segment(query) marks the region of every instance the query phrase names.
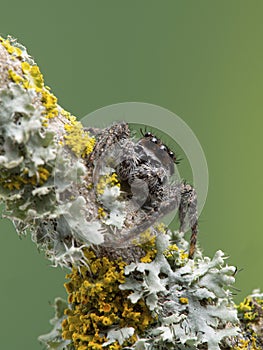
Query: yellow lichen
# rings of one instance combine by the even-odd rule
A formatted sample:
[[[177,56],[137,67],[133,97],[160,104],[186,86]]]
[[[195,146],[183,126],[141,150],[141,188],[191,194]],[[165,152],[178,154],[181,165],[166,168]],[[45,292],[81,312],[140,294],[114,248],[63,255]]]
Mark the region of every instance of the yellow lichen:
[[[251,321],[255,319],[258,315],[256,312],[245,312],[244,315],[244,319],[247,320]]]
[[[26,89],[34,88],[36,92],[45,92],[45,90],[43,90],[44,86],[44,81],[43,76],[40,71],[39,67],[36,65],[31,66],[28,62],[23,62],[22,61],[21,66],[22,71],[24,74],[23,84]]]
[[[6,40],[1,37],[0,38],[0,43],[1,43],[4,48],[5,46],[5,48],[9,54],[17,57],[21,57],[22,53],[21,49],[17,47],[11,45],[9,40],[7,38]]]
[[[25,170],[22,174],[16,174],[8,175],[8,179],[3,177],[0,179],[0,184],[5,188],[11,191],[16,190],[20,190],[23,186],[27,185],[36,186],[40,186],[44,184],[48,179],[50,175],[50,172],[45,167],[41,166],[39,166],[36,174],[32,176],[28,176],[28,171]]]
[[[44,127],[48,125],[48,120],[57,116],[58,114],[57,98],[50,92],[50,88],[44,86],[44,80],[39,68],[36,64],[32,65],[25,61],[21,61],[21,73],[16,72],[10,68],[8,73],[11,80],[17,84],[21,84],[25,89],[34,89],[38,93],[42,94],[41,100],[42,104],[45,108],[45,112],[43,115],[43,119],[42,123]],[[9,41],[4,39],[0,38],[0,42],[7,50],[11,54],[17,57],[21,58],[22,53],[21,49],[11,45]]]
[[[155,225],[154,224],[154,228],[159,232],[165,234],[167,233],[167,226],[163,223],[159,223]]]
[[[101,207],[99,207],[98,210],[98,218],[101,219],[105,218],[107,215],[103,208]]]
[[[171,258],[173,256],[173,252],[178,252],[179,249],[177,245],[175,244],[173,244],[169,246],[163,253],[166,258]]]
[[[156,251],[152,251],[151,250],[147,251],[146,255],[139,260],[144,263],[148,263],[152,262],[152,261],[156,254]]]
[[[23,82],[23,78],[12,70],[10,68],[8,71],[9,77],[11,80],[18,84],[22,83]]]
[[[37,172],[38,179],[38,183],[41,185],[43,185],[48,179],[50,175],[50,172],[45,168],[46,167],[40,166],[38,168],[38,174]]]
[[[62,323],[63,338],[72,340],[76,350],[85,349],[102,349],[115,350],[123,348],[116,342],[102,348],[102,344],[107,341],[106,335],[108,329],[113,326],[118,328],[127,327],[133,327],[136,333],[126,341],[124,345],[131,345],[137,340],[137,336],[147,328],[154,320],[148,308],[143,300],[139,300],[136,304],[132,304],[128,298],[130,292],[125,290],[120,290],[119,285],[125,282],[124,270],[126,263],[120,259],[112,261],[105,257],[97,257],[93,251],[86,249],[85,254],[89,268],[82,266],[80,270],[73,268],[72,273],[67,276],[71,280],[65,286],[68,293],[68,300],[72,307],[64,312],[67,317]]]
[[[42,97],[41,101],[46,110],[45,118],[50,119],[51,119],[57,116],[58,114],[57,99],[53,94],[46,90],[43,90],[42,93]]]
[[[109,174],[100,176],[99,180],[96,187],[96,191],[98,195],[100,195],[104,193],[106,187],[108,186],[112,187],[115,186],[120,187],[120,184],[116,173],[111,173],[113,174]]]
[[[165,249],[163,253],[165,257],[173,268],[178,267],[184,266],[185,264],[188,260],[188,252],[187,252],[183,249],[179,248],[176,244],[171,244]]]
[[[45,92],[44,87],[44,83],[42,74],[41,74],[38,66],[31,66],[26,62],[22,62],[21,64],[22,72],[24,73],[22,77],[11,69],[10,68],[8,72],[11,80],[18,84],[22,83],[23,87],[26,89],[33,89],[37,92]],[[30,69],[28,71],[27,69],[29,65]]]
[[[188,298],[184,297],[181,297],[179,300],[181,304],[188,304]]]
[[[181,249],[180,252],[180,256],[181,260],[187,260],[189,256],[188,252],[185,252],[185,251]]]
[[[77,118],[69,113],[69,112],[63,109],[62,110],[61,108],[60,113],[71,123],[66,125],[70,126],[72,124],[73,126],[76,122],[76,120]]]
[[[239,311],[244,312],[253,310],[252,309],[252,299],[248,297],[244,299],[245,300],[241,302],[238,307]]]
[[[238,305],[236,307],[238,312],[238,316],[242,323],[242,331],[241,335],[243,338],[239,339],[238,344],[232,349],[237,350],[242,350],[246,349],[253,350],[261,350],[261,345],[260,347],[261,342],[258,338],[256,333],[256,329],[258,329],[258,322],[259,318],[263,313],[263,299],[258,298],[256,297],[248,296]]]
[[[251,339],[243,339],[239,340],[238,345],[234,346],[233,350],[262,350],[262,348],[258,346],[256,342],[256,338],[252,336]]]
[[[66,133],[64,137],[65,141],[65,144],[79,157],[84,157],[90,154],[92,151],[94,147],[96,141],[94,137],[89,135],[89,132],[85,131],[81,123],[73,119],[71,123],[64,126]]]
[[[133,240],[132,244],[137,246],[141,248],[146,254],[146,255],[141,258],[140,259],[141,262],[145,263],[149,263],[153,261],[157,253],[156,244],[156,237],[153,233],[152,235],[151,229],[147,229],[139,235],[139,237]]]

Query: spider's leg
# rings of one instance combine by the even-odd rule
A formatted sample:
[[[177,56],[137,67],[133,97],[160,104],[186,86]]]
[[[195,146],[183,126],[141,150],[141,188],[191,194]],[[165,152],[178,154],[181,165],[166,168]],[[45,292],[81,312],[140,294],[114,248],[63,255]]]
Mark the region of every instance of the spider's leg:
[[[120,155],[119,157],[115,157],[115,160],[116,164],[114,164],[115,169],[118,176],[121,181],[129,181],[132,175],[131,175],[134,171],[139,166],[140,160],[138,153],[136,151],[136,147],[133,141],[128,139],[127,139],[120,141],[119,146],[120,144]]]
[[[161,220],[164,217],[172,211],[178,209],[180,201],[181,184],[175,184],[167,189],[167,195],[163,199],[159,201],[159,206],[155,205],[155,209],[150,205],[151,210],[145,215],[145,219],[140,222],[136,226],[129,230],[128,239],[130,241],[138,235]],[[120,243],[124,243],[126,239],[120,241]],[[127,241],[127,235],[126,238]]]
[[[193,258],[196,248],[198,229],[198,222],[197,217],[198,219],[197,206],[197,197],[195,189],[190,185],[182,182],[181,187],[181,198],[179,208],[180,231],[185,233],[186,223],[186,216],[187,214],[192,233],[190,238],[189,257],[191,259]]]
[[[106,151],[112,146],[122,140],[130,137],[130,132],[128,124],[124,122],[118,122],[120,123],[115,123],[111,126],[102,130],[101,132],[98,132],[98,129],[94,129],[93,133],[98,136],[97,137],[96,143],[93,150],[89,156],[89,162],[98,161],[105,151]]]

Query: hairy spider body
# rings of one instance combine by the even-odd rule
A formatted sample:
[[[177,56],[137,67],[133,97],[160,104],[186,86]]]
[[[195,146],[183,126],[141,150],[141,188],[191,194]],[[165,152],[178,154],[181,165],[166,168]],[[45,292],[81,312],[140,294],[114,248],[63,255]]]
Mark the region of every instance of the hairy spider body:
[[[101,131],[95,132],[97,141],[93,151],[90,156],[89,161],[94,167],[94,174],[93,179],[96,184],[98,175],[103,167],[109,167],[113,168],[117,175],[122,188],[132,200],[132,204],[140,208],[140,216],[136,214],[138,210],[134,212],[139,218],[134,226],[129,228],[129,238],[132,238],[141,233],[151,226],[157,221],[173,210],[178,209],[179,213],[180,231],[185,232],[187,224],[189,222],[192,232],[190,241],[189,258],[193,258],[195,251],[198,230],[197,229],[197,196],[194,188],[185,182],[172,181],[177,161],[175,154],[163,142],[150,132],[145,132],[137,142],[132,139],[128,124],[124,122],[119,122]]]
[[[97,136],[97,141],[92,153],[90,154],[89,159],[91,162],[95,159],[99,159],[99,158],[103,153],[106,150],[114,144],[118,142],[123,139],[129,138],[130,136],[130,132],[128,124],[124,122],[120,122],[122,123],[118,123],[114,124],[114,127],[106,128],[106,130],[95,129],[91,128],[85,129],[87,130],[92,134],[96,134]]]

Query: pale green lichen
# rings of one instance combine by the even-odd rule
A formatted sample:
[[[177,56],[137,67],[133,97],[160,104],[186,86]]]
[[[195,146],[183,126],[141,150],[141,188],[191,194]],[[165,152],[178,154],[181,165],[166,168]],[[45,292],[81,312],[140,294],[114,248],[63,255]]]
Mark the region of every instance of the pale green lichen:
[[[7,51],[11,55],[14,60],[17,59],[17,65],[13,68],[9,68],[8,72],[10,80],[28,90],[32,89],[37,93],[41,94],[41,99],[42,105],[45,109],[42,109],[42,122],[43,126],[48,126],[48,120],[53,118],[57,116],[58,114],[57,98],[50,92],[48,87],[44,86],[44,80],[39,68],[27,53],[25,48],[10,37],[6,40],[0,37],[0,43]]]
[[[65,122],[62,129],[60,120],[55,121],[60,109],[57,104],[57,99],[44,84],[44,79],[38,67],[28,55],[22,45],[16,46],[16,42],[0,38],[0,44],[1,54],[5,55],[6,59],[13,58],[5,72],[5,83],[0,88],[0,198],[5,204],[4,215],[13,220],[19,235],[24,234],[29,228],[33,239],[39,247],[45,250],[46,254],[55,265],[68,266],[77,261],[81,264],[82,256],[81,247],[83,243],[88,244],[102,243],[101,223],[86,220],[84,213],[89,211],[86,207],[86,202],[74,187],[79,185],[83,180],[86,168],[82,161],[68,152],[65,147],[61,136],[65,135],[64,125],[75,127],[79,125],[69,113],[63,112]],[[86,155],[90,152],[96,140],[83,131],[86,150]],[[83,137],[75,134],[75,143],[81,144]],[[48,125],[53,120],[52,128]],[[90,146],[86,143],[90,140]],[[96,205],[93,210],[97,210]]]
[[[222,348],[257,350],[262,348],[263,295],[258,292],[249,297],[235,309],[230,289],[235,279],[236,268],[226,265],[224,254],[219,250],[212,259],[204,257],[198,249],[194,259],[188,259],[188,244],[181,233],[172,233],[162,224],[152,226],[142,234],[129,236],[130,229],[134,226],[133,216],[139,217],[139,222],[145,218],[139,210],[134,214],[130,210],[132,203],[110,164],[104,166],[95,160],[94,177],[89,162],[89,157],[96,144],[96,131],[93,136],[70,114],[58,106],[56,98],[45,85],[41,72],[24,47],[11,38],[7,40],[0,38],[0,52],[9,64],[1,70],[4,82],[0,87],[0,198],[5,204],[5,215],[12,219],[20,235],[29,229],[35,243],[44,250],[54,266],[67,266],[72,270],[66,288],[69,298],[67,303],[56,299],[56,317],[52,320],[53,332],[39,338],[48,349],[59,350],[120,350],[154,350],[175,349],[188,350],[201,349],[218,350]],[[119,142],[116,153],[126,144]],[[243,325],[240,329],[237,313]],[[109,160],[116,154],[109,152]],[[129,136],[127,129],[125,135]]]
[[[65,285],[68,295],[68,300],[69,306],[64,311],[64,318],[61,317],[61,326],[59,332],[55,323],[55,329],[47,336],[40,338],[48,345],[47,338],[52,344],[52,338],[60,334],[62,344],[66,340],[70,340],[76,350],[91,349],[121,349],[126,346],[134,344],[138,338],[138,334],[142,334],[155,320],[150,311],[142,300],[135,305],[127,299],[129,292],[120,290],[119,285],[125,282],[124,268],[127,264],[120,258],[116,260],[110,260],[106,257],[96,257],[95,251],[85,249],[86,266],[75,269],[67,277],[71,280]]]
[[[74,350],[74,348],[70,340],[63,340],[62,337],[62,332],[61,325],[63,321],[66,317],[64,313],[64,312],[67,308],[68,307],[67,302],[60,298],[56,298],[54,304],[55,312],[55,316],[54,318],[50,320],[50,324],[54,327],[51,333],[44,335],[43,335],[39,337],[39,341],[46,344],[47,348],[47,349],[54,350],[63,350],[67,349],[70,350]]]
[[[50,131],[43,131],[41,121],[41,106],[37,110],[31,102],[36,96],[34,90],[25,91],[20,85],[14,83],[10,83],[8,89],[1,89],[0,92],[0,129],[1,135],[0,150],[0,173],[1,177],[0,186],[0,192],[1,198],[5,200],[7,204],[7,212],[10,217],[17,220],[24,220],[30,216],[30,211],[35,208],[36,214],[36,218],[44,214],[45,201],[50,203],[55,200],[51,187],[53,186],[51,174],[56,157],[56,151],[57,147],[54,143],[53,138],[53,133]],[[42,186],[46,188],[46,194],[43,193],[42,198],[33,195],[31,191]]]
[[[225,265],[224,260],[224,255],[221,251],[217,252],[212,260],[206,257],[193,260],[178,261],[180,252],[172,264],[166,257],[170,244],[168,235],[158,236],[156,241],[157,255],[151,263],[132,263],[125,268],[126,282],[119,287],[123,290],[129,290],[133,292],[128,297],[134,304],[143,299],[151,311],[158,315],[158,321],[154,328],[148,330],[145,338],[140,340],[134,345],[134,349],[158,349],[162,346],[166,349],[174,349],[174,345],[178,343],[178,349],[194,349],[202,345],[207,345],[209,349],[219,350],[221,342],[228,337],[237,335],[238,329],[238,323],[237,314],[232,301],[229,288],[234,282],[234,267]],[[180,248],[180,236],[176,245]]]
[[[65,313],[66,317],[62,323],[60,330],[62,344],[65,338],[71,341],[65,349],[69,349],[73,345],[76,350],[106,349],[149,350],[172,349],[192,350],[201,348],[206,349],[219,350],[223,345],[227,347],[228,340],[235,338],[239,331],[239,323],[229,288],[234,282],[234,267],[226,265],[224,254],[219,250],[212,259],[200,255],[195,261],[186,259],[178,261],[180,254],[179,250],[188,245],[181,234],[176,233],[171,234],[168,229],[167,234],[159,234],[151,243],[148,248],[153,244],[156,250],[155,254],[148,263],[136,262],[128,264],[120,260],[110,261],[105,257],[97,258],[95,252],[89,250],[85,252],[87,266],[79,269],[74,269],[66,286],[69,297],[68,301],[69,305]],[[166,258],[165,253],[171,242],[171,236],[178,249],[178,256],[173,260],[179,263],[172,263]],[[145,244],[145,254],[147,249]]]
[[[116,227],[120,229],[123,227],[124,221],[126,217],[125,205],[124,202],[120,201],[119,200],[121,193],[120,187],[120,183],[115,172],[110,172],[107,168],[107,171],[100,174],[98,182],[96,186],[97,201],[102,205],[103,210],[103,214],[100,218],[103,223]]]

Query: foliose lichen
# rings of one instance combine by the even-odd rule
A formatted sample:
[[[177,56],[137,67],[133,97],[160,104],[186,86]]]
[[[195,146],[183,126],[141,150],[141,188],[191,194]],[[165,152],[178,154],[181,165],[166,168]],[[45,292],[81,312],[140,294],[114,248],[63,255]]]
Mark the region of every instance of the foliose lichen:
[[[219,350],[223,344],[227,344],[228,339],[235,337],[239,331],[237,312],[231,297],[230,287],[234,282],[235,268],[225,264],[224,254],[219,250],[212,259],[200,255],[194,262],[182,254],[188,244],[178,232],[171,233],[167,228],[164,233],[159,232],[154,237],[149,245],[144,245],[144,256],[139,261],[128,264],[120,259],[110,261],[107,257],[98,257],[94,250],[86,250],[85,254],[87,266],[75,269],[67,276],[71,281],[65,284],[68,295],[68,306],[65,310],[65,316],[61,328],[61,341],[70,340],[76,350],[93,349],[103,350],[130,349],[213,349]],[[148,262],[142,262],[146,256]],[[154,252],[150,257],[149,252]]]
[[[0,45],[1,63],[0,68],[2,80],[0,92],[0,198],[5,204],[4,215],[14,221],[17,231],[21,235],[30,230],[34,242],[44,250],[55,266],[69,266],[78,260],[81,265],[83,256],[82,247],[83,243],[89,244],[102,242],[101,225],[99,221],[86,220],[83,213],[89,211],[90,206],[77,188],[82,182],[84,189],[87,185],[84,177],[86,169],[81,157],[85,157],[91,152],[96,139],[88,133],[76,119],[57,104],[57,99],[44,84],[44,80],[39,68],[27,53],[25,48],[10,37],[6,39],[0,38]]]
[[[76,118],[59,106],[56,98],[44,84],[44,79],[38,67],[22,45],[10,38],[0,38],[0,74],[2,80],[0,84],[0,198],[5,204],[4,215],[13,221],[20,236],[30,230],[33,241],[43,250],[55,266],[69,267],[68,281],[65,285],[68,296],[67,302],[56,298],[55,304],[56,316],[51,322],[54,330],[38,339],[50,350],[116,350],[207,349],[211,350],[228,349],[246,349],[257,350],[262,348],[262,319],[263,295],[256,291],[236,308],[232,300],[231,287],[235,280],[235,267],[226,265],[223,251],[217,251],[213,258],[204,257],[197,248],[194,260],[188,257],[188,244],[182,233],[172,232],[162,224],[157,224],[157,217],[151,226],[129,239],[128,233],[135,226],[133,204],[125,187],[116,174],[114,166],[94,160],[91,166],[90,156],[96,147],[95,155],[101,155],[109,144],[100,139],[101,131],[84,128]],[[112,134],[118,145],[107,156],[109,161],[119,154],[121,160],[125,144],[130,151],[134,145],[127,125],[119,123],[116,128],[122,130],[122,134]],[[137,210],[136,215],[139,223],[146,218],[145,212]],[[121,236],[124,246],[113,245]],[[120,141],[120,135],[125,135],[125,140]],[[101,142],[100,148],[95,146]],[[130,165],[126,158],[126,166]]]
[[[258,290],[254,290],[251,295],[247,296],[238,306],[237,304],[238,317],[241,322],[241,334],[240,334],[236,344],[233,348],[235,350],[241,350],[245,349],[250,350],[259,350],[263,348],[263,294]]]

